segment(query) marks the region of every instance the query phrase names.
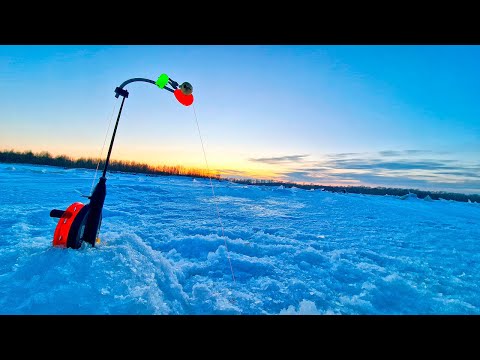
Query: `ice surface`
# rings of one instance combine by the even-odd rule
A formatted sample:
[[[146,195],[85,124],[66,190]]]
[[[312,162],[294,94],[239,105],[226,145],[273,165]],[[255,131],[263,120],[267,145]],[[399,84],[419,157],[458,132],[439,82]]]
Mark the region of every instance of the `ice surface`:
[[[224,227],[224,237],[217,217],[209,180],[184,177],[154,177],[142,175],[108,174],[106,197],[99,245],[78,250],[52,248],[52,238],[57,220],[49,217],[50,209],[63,209],[75,201],[87,202],[78,193],[89,194],[93,176],[91,170],[0,163],[0,314],[480,314],[480,204],[449,201],[426,201],[409,197],[407,202],[393,196],[370,196],[262,186],[250,186],[214,181],[219,209]],[[233,283],[224,243],[226,239],[236,279]]]

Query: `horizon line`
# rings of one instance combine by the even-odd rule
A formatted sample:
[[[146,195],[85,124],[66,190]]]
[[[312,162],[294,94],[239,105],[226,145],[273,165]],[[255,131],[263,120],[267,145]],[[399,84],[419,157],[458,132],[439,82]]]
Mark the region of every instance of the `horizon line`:
[[[225,177],[221,175],[221,170],[217,168],[208,170],[203,168],[180,165],[170,165],[160,164],[154,165],[146,163],[143,163],[132,160],[112,159],[112,161],[129,163],[133,166],[146,166],[156,170],[156,168],[180,168],[189,171],[190,175],[186,174],[186,176],[194,176],[193,171],[198,171],[197,177],[214,178],[211,174],[216,174],[221,179],[236,181],[240,180],[251,181],[258,181],[275,182],[287,185],[338,187],[343,189],[363,187],[369,189],[388,189],[414,191],[422,191],[434,194],[454,194],[468,196],[480,196],[480,193],[473,193],[469,194],[449,191],[429,190],[424,190],[415,188],[401,187],[381,186],[379,185],[375,186],[359,184],[358,185],[344,184],[334,184],[330,183],[326,184],[310,182],[292,181],[286,181],[281,179],[269,178],[260,178],[252,176],[248,177],[249,176],[238,175],[240,178],[232,177]],[[0,150],[0,154],[11,152],[18,154],[28,154],[30,153],[35,156],[47,155],[54,159],[63,157],[69,160],[77,161],[81,159],[97,161],[100,163],[105,160],[99,157],[75,157],[64,154],[53,155],[48,151],[33,152],[32,150],[17,151],[13,149],[7,150]],[[56,166],[58,165],[38,164],[27,163],[31,165]],[[203,172],[207,172],[207,176],[200,174]],[[140,170],[136,172],[142,173]]]

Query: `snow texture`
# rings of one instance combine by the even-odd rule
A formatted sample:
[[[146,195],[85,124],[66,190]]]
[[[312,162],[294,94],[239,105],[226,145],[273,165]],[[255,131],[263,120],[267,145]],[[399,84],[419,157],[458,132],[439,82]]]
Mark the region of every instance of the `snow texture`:
[[[49,218],[51,208],[64,209],[74,201],[89,202],[78,193],[89,194],[94,172],[90,170],[0,163],[0,314],[480,314],[480,204],[449,201],[427,201],[411,196],[402,201],[400,197],[334,193],[280,187],[250,186],[214,181],[216,198],[224,230],[223,236],[208,179],[194,179],[187,177],[159,177],[116,173],[108,174],[106,197],[99,246],[77,250],[52,248],[52,237],[58,219]],[[231,257],[236,283],[232,279],[227,255]]]

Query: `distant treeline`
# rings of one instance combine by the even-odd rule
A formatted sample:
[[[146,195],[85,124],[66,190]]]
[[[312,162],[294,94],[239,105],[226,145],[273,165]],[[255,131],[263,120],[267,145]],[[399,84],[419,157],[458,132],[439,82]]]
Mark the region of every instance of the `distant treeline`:
[[[234,178],[222,179],[218,173],[208,172],[207,170],[178,166],[170,166],[166,165],[156,166],[152,166],[131,161],[123,161],[111,160],[109,166],[109,172],[116,172],[139,173],[154,175],[173,175],[206,178],[210,177],[219,180],[226,180],[241,184],[252,185],[277,186],[283,186],[289,188],[294,187],[308,190],[312,189],[343,193],[351,193],[375,195],[388,195],[401,196],[411,193],[416,194],[418,198],[424,199],[427,195],[433,200],[443,199],[464,202],[470,201],[480,203],[480,195],[476,194],[469,195],[458,193],[425,191],[416,189],[357,186],[336,186],[312,184],[300,184],[292,182],[287,182],[271,180],[255,179],[238,179]],[[44,165],[57,166],[67,168],[79,168],[96,169],[99,159],[89,158],[85,158],[73,159],[65,155],[53,156],[47,152],[34,153],[30,151],[19,152],[11,150],[9,151],[0,151],[0,162],[7,163],[24,163],[38,165]],[[99,170],[103,170],[105,161],[100,159]]]
[[[74,159],[65,155],[53,156],[47,152],[34,153],[30,151],[19,152],[11,150],[9,151],[0,151],[0,162],[7,163],[24,163],[38,165],[47,165],[68,168],[77,168],[96,169],[100,159],[88,158],[84,158]],[[210,177],[220,179],[220,174],[211,172],[210,175],[207,170],[192,168],[188,168],[181,166],[170,166],[166,165],[156,166],[152,166],[131,161],[111,160],[108,169],[109,172],[118,172],[139,173],[155,175],[173,175],[206,178]],[[105,160],[100,160],[98,170],[103,170],[105,164]]]
[[[453,200],[463,202],[468,202],[468,201],[480,203],[480,195],[476,194],[469,195],[458,193],[425,191],[416,189],[389,188],[383,187],[349,186],[334,186],[310,184],[301,184],[290,182],[286,182],[270,180],[244,179],[228,179],[236,183],[251,185],[280,186],[289,187],[295,187],[309,190],[312,189],[343,193],[369,194],[372,195],[387,195],[402,196],[412,192],[418,196],[416,197],[423,199],[428,195],[432,200],[440,200],[438,199]]]

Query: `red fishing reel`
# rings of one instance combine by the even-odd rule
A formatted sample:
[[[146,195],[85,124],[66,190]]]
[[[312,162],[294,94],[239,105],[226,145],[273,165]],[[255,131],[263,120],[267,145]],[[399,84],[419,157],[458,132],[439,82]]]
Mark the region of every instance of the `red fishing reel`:
[[[55,209],[50,212],[50,216],[59,218],[54,234],[53,241],[53,246],[57,247],[79,249],[82,245],[83,241],[91,242],[92,246],[99,240],[95,237],[93,240],[85,238],[85,230],[90,213],[90,204],[84,204],[80,202],[75,202],[68,207],[65,211]],[[100,229],[101,219],[100,220],[98,230]]]
[[[92,194],[89,198],[91,203],[85,204],[78,202],[72,204],[65,210],[59,210],[55,209],[50,212],[50,217],[60,218],[54,233],[53,246],[68,248],[79,249],[84,241],[95,247],[102,220],[102,210],[106,192],[106,178],[101,177]]]
[[[82,223],[85,218],[86,220],[86,211],[88,211],[83,203],[79,202],[75,202],[64,211],[55,209],[50,212],[50,217],[60,217],[54,233],[53,246],[78,248],[79,231],[74,230],[79,227],[79,223]]]

